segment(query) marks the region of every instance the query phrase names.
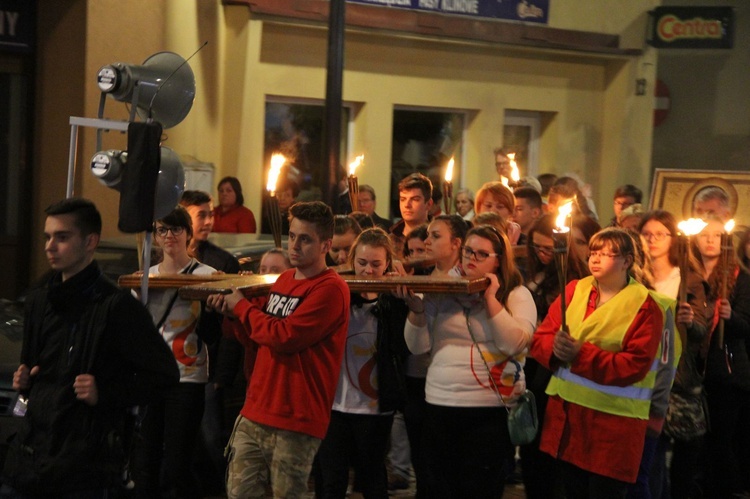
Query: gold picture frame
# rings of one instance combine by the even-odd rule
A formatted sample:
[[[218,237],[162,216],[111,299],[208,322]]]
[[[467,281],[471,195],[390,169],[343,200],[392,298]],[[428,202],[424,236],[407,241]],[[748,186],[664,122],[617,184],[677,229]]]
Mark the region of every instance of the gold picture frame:
[[[693,218],[693,204],[697,194],[710,188],[719,188],[727,194],[729,199],[729,216],[734,219],[736,224],[744,229],[750,225],[750,172],[702,170],[656,169],[654,176],[649,203],[651,209],[662,209],[670,212],[679,220]]]

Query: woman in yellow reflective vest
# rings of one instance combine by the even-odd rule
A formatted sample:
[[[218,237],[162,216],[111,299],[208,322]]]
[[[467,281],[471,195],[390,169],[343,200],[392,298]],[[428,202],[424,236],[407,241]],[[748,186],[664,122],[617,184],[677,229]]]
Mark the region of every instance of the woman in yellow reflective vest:
[[[636,481],[643,448],[658,360],[656,356],[665,328],[665,312],[671,303],[652,293],[629,275],[634,261],[634,240],[623,229],[607,228],[593,236],[589,245],[590,255],[588,263],[592,276],[567,284],[565,295],[568,306],[566,311],[567,331],[561,329],[562,312],[559,298],[551,305],[549,313],[532,338],[531,356],[554,373],[546,392],[549,396],[540,449],[559,460],[560,472],[568,497],[625,497],[628,484]]]

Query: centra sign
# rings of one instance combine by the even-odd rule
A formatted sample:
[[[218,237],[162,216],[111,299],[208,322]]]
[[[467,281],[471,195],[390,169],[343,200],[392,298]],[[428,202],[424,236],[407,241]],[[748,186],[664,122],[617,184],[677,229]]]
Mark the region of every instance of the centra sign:
[[[650,12],[649,44],[658,48],[725,49],[733,47],[734,23],[734,13],[732,7],[659,7]]]

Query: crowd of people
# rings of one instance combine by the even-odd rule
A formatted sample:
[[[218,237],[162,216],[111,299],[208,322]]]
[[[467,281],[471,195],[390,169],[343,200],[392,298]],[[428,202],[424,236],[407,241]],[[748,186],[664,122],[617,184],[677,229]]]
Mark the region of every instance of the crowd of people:
[[[312,480],[316,498],[343,498],[353,489],[367,498],[381,498],[414,482],[417,498],[499,498],[508,482],[523,481],[526,498],[645,498],[750,497],[750,231],[741,232],[731,258],[725,258],[724,225],[731,216],[729,201],[721,189],[707,188],[694,197],[693,212],[706,226],[685,245],[672,212],[643,209],[641,189],[627,184],[613,192],[613,217],[602,229],[588,187],[574,176],[539,175],[514,182],[489,181],[477,191],[456,190],[454,215],[435,207],[432,181],[415,172],[398,183],[400,217],[396,224],[377,215],[375,189],[360,185],[358,211],[337,214],[321,201],[294,201],[298,191],[291,185],[279,189],[289,248],[270,250],[260,261],[260,274],[279,274],[267,297],[247,299],[241,291],[212,295],[204,302],[181,299],[175,290],[152,290],[143,306],[127,291],[117,289],[103,277],[93,256],[101,231],[101,217],[91,201],[71,198],[47,208],[45,252],[54,274],[28,297],[21,364],[12,381],[25,402],[23,428],[11,444],[2,479],[0,498],[55,497],[151,497],[195,498],[223,492],[230,498],[306,496]],[[244,205],[240,181],[230,176],[219,181],[217,207],[208,192],[186,191],[179,206],[154,223],[153,231],[163,259],[147,271],[156,275],[239,273],[235,257],[208,241],[210,232],[256,232],[255,216]],[[474,294],[417,293],[402,284],[390,292],[351,292],[337,271],[373,278],[412,274],[488,279],[486,291]],[[527,389],[535,394],[540,426],[534,441],[516,448],[508,432],[507,414]],[[227,427],[223,393],[241,373],[248,386],[233,428]],[[561,252],[556,217],[560,205],[572,200],[568,251]],[[498,155],[498,175],[508,165]]]

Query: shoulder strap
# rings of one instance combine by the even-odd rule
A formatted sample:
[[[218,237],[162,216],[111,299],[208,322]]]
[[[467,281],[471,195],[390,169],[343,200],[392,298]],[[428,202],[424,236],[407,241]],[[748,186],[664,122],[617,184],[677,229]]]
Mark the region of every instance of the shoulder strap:
[[[161,318],[156,325],[156,329],[159,330],[162,326],[166,320],[170,313],[179,295],[179,290],[176,290],[171,298],[169,303],[165,310],[165,311]],[[192,274],[194,271],[201,263],[194,259],[191,263],[181,274]]]
[[[486,369],[490,381],[493,386],[496,395],[508,413],[511,411],[509,407],[505,402],[493,377],[490,369],[482,354],[482,352],[472,330],[470,322],[470,309],[464,306],[464,313],[468,330],[473,342],[482,361]]]

